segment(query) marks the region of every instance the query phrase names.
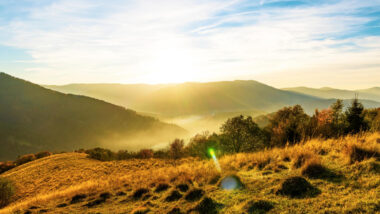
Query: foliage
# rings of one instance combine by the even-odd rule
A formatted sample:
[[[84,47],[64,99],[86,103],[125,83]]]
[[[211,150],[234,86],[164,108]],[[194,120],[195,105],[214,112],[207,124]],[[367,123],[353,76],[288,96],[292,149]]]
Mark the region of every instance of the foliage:
[[[286,107],[280,110],[275,114],[271,120],[270,124],[268,127],[270,133],[271,139],[271,146],[283,146],[288,143],[293,144],[297,143],[304,139],[306,135],[306,128],[309,122],[309,116],[305,113],[300,105],[296,105],[292,107]]]
[[[4,162],[0,162],[0,174],[13,168],[17,166],[16,165],[15,162],[11,161],[8,161]]]
[[[170,148],[170,157],[174,159],[178,159],[184,156],[184,140],[179,139],[175,139],[172,143],[171,142],[169,146]]]
[[[364,119],[364,109],[363,105],[359,102],[357,98],[355,98],[352,103],[350,107],[346,110],[345,115],[346,113],[346,118],[348,125],[346,129],[346,133],[353,134],[359,133],[361,131],[366,131],[368,128],[368,126]]]
[[[152,158],[154,157],[154,153],[152,149],[143,149],[139,151],[137,155],[137,158],[147,159],[148,158]]]
[[[115,153],[110,150],[97,147],[99,148],[89,149],[91,150],[86,150],[86,152],[89,156],[89,158],[90,158],[102,161],[108,161],[115,160],[116,158]]]
[[[1,108],[0,115],[0,160],[12,159],[23,153],[34,153],[42,150],[57,151],[70,151],[76,148],[93,148],[104,144],[106,138],[109,146],[116,140],[122,139],[127,140],[135,139],[137,134],[144,133],[148,138],[146,140],[151,142],[157,138],[169,139],[165,136],[183,135],[186,131],[176,125],[163,123],[154,118],[140,115],[134,111],[99,100],[88,97],[69,94],[65,94],[50,90],[35,84],[0,73],[0,104]],[[155,133],[166,133],[161,135],[152,135],[153,131]]]
[[[190,156],[199,157],[203,159],[210,158],[209,150],[211,147],[215,151],[217,156],[223,155],[222,154],[220,142],[220,138],[217,134],[210,135],[206,132],[202,134],[198,134],[192,138],[186,148],[186,151]]]
[[[48,151],[41,151],[43,152],[39,152],[35,154],[35,157],[38,159],[45,157],[47,157],[51,155],[52,155],[52,153]]]
[[[236,117],[229,119],[222,125],[220,129],[222,134],[228,139],[227,144],[223,143],[223,147],[226,152],[232,153],[256,151],[265,147],[264,135],[258,125],[254,121],[253,123],[252,117],[248,116],[247,118],[241,115]]]
[[[0,208],[1,208],[9,204],[13,195],[14,195],[15,191],[15,189],[11,181],[8,180],[4,178],[0,178]]]
[[[26,154],[28,155],[24,155],[20,157],[15,161],[16,165],[21,165],[27,163],[36,159],[36,156],[33,154]]]

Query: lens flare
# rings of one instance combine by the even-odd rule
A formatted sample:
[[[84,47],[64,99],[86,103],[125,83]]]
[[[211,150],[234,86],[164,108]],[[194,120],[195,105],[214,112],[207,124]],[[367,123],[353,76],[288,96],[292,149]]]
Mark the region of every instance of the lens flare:
[[[235,176],[231,175],[233,176],[228,176],[223,179],[220,184],[221,187],[226,190],[233,190],[240,189],[242,188],[242,184],[240,180],[237,176]]]
[[[209,149],[208,151],[213,160],[216,167],[219,172],[221,172],[221,168],[219,163],[216,157],[215,152],[213,148],[209,148]]]

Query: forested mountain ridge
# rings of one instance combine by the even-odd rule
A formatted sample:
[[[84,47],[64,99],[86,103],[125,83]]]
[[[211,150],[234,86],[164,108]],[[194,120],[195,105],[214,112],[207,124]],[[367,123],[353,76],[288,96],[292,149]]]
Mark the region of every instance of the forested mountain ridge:
[[[69,150],[99,146],[118,149],[137,149],[142,146],[146,147],[165,142],[173,138],[186,134],[185,130],[175,125],[164,123],[152,117],[142,116],[131,110],[89,97],[60,93],[8,75],[0,72],[0,160],[13,159],[18,155],[45,150],[55,151],[64,150]]]

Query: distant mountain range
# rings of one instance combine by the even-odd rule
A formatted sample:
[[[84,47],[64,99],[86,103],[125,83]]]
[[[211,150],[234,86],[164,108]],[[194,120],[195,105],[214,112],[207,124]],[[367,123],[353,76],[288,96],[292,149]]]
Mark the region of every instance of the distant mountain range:
[[[346,99],[351,99],[355,97],[356,95],[361,99],[373,100],[374,101],[380,102],[380,87],[375,87],[367,89],[357,90],[348,90],[336,89],[327,87],[319,88],[297,87],[293,87],[295,88],[284,88],[284,90],[300,93],[317,97],[329,99],[333,98]]]
[[[184,136],[188,132],[179,126],[162,122],[152,117],[140,115],[134,111],[89,97],[60,93],[0,72],[0,160],[14,159],[18,155],[45,150],[54,151],[70,151],[81,148],[92,148],[98,146],[114,149],[136,149],[153,146],[159,143],[168,142],[176,137]]]
[[[316,108],[326,108],[338,98],[346,99],[344,103],[348,104],[354,96],[354,92],[344,97],[339,96],[323,97],[291,89],[283,90],[272,87],[253,80],[242,81],[231,81],[200,83],[164,84],[159,85],[137,84],[74,84],[59,86],[45,86],[45,87],[65,93],[69,93],[89,96],[104,100],[112,103],[134,109],[139,112],[144,112],[150,115],[154,115],[160,118],[175,117],[181,117],[193,115],[211,115],[228,112],[263,111],[269,113],[277,110],[285,106],[301,104],[307,113],[313,113]],[[372,100],[366,100],[367,97],[359,96],[366,107],[379,107],[380,103]]]

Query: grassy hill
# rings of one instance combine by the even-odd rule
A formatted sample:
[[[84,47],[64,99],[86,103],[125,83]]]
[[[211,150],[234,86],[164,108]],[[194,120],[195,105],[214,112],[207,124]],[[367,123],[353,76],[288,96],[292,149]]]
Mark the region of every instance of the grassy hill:
[[[99,146],[116,149],[137,149],[143,147],[147,147],[170,140],[175,137],[179,137],[185,134],[185,130],[175,125],[164,123],[154,118],[140,115],[134,111],[99,100],[83,96],[65,94],[47,89],[35,84],[0,73],[0,160],[14,159],[18,155],[44,150],[57,151],[71,151],[75,149]]]
[[[317,97],[329,99],[333,98],[340,99],[352,99],[356,94],[358,95],[360,99],[365,99],[380,102],[380,88],[378,87],[371,88],[367,89],[357,90],[344,90],[325,87],[317,89],[318,88],[299,87],[296,87],[292,88],[285,88],[284,90],[300,93]]]
[[[53,213],[170,213],[185,213],[192,210],[196,213],[343,213],[375,213],[380,211],[379,195],[380,181],[380,133],[362,135],[338,139],[322,140],[312,140],[302,144],[284,148],[278,148],[250,154],[246,153],[225,156],[219,159],[222,171],[218,172],[211,160],[201,160],[192,158],[176,160],[148,159],[105,162],[89,159],[82,153],[65,153],[39,159],[17,167],[0,175],[14,182],[17,190],[10,205],[2,209],[0,213],[36,213],[40,212]],[[221,187],[221,179],[227,175],[233,175],[241,180],[242,186],[233,190],[227,190]]]

